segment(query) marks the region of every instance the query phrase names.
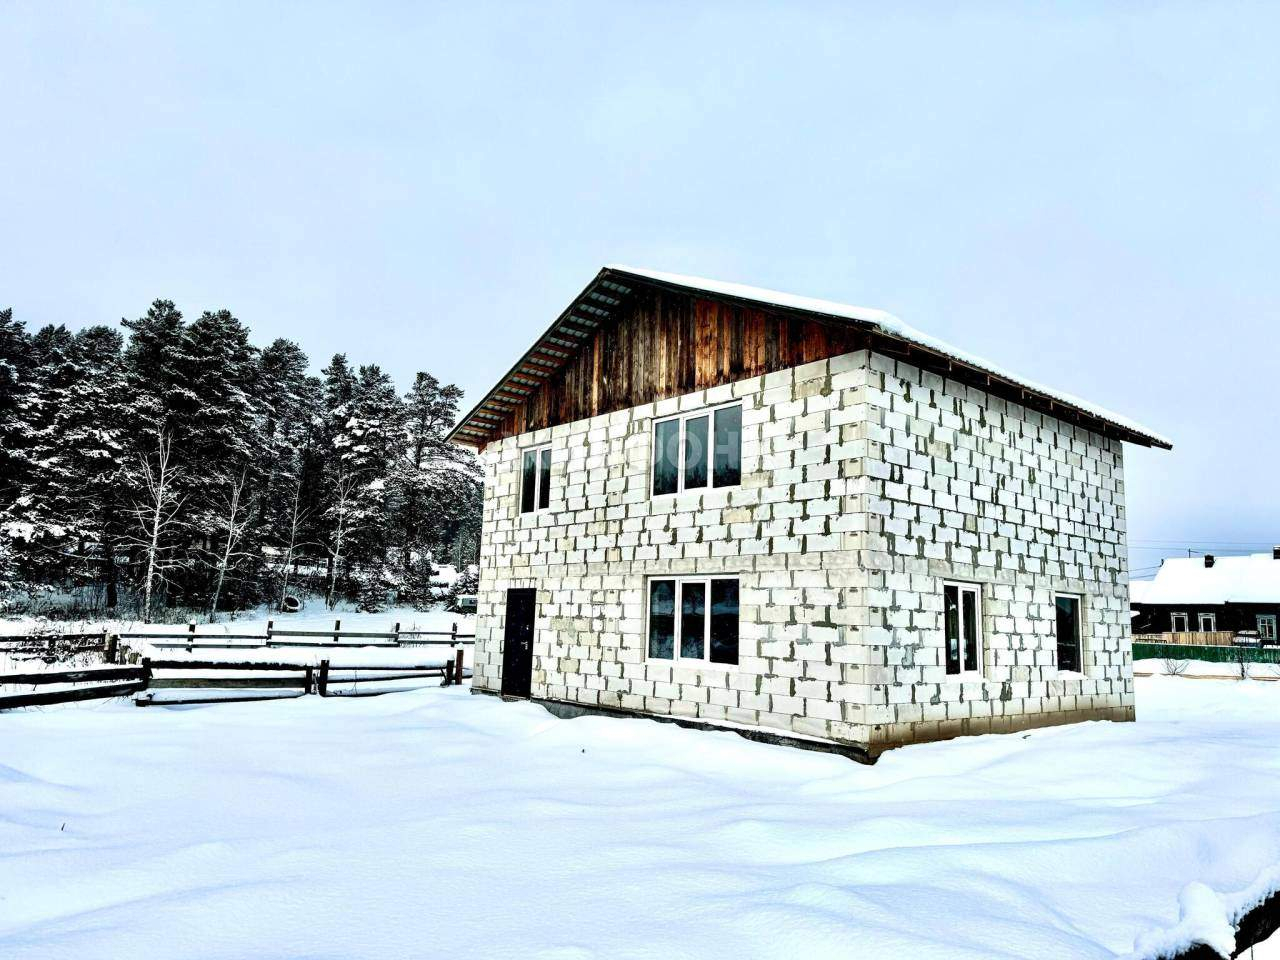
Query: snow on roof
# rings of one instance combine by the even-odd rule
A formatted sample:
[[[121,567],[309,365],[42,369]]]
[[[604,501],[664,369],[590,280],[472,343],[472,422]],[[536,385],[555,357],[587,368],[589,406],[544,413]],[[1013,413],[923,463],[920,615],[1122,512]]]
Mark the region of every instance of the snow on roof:
[[[1085,413],[1146,437],[1158,445],[1172,448],[1171,441],[1137,422],[1067,393],[1045,386],[1006,370],[983,358],[960,349],[910,326],[892,314],[880,309],[854,306],[734,283],[627,266],[613,263],[605,268],[659,282],[740,299],[869,324],[885,335],[909,342],[947,356],[992,375],[1068,405]]]
[[[1214,567],[1205,567],[1203,557],[1173,558],[1164,560],[1154,579],[1147,581],[1133,581],[1130,585],[1131,603],[1171,604],[1280,603],[1280,562],[1267,553],[1241,556],[1216,557]]]

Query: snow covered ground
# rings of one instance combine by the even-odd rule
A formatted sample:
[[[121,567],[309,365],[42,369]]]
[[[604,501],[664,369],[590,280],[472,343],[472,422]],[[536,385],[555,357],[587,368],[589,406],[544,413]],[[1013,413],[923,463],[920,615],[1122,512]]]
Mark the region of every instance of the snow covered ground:
[[[0,956],[8,958],[454,958],[988,958],[1144,956],[1188,939],[1194,927],[1222,939],[1230,910],[1247,907],[1280,882],[1280,684],[1155,677],[1139,680],[1139,723],[1081,725],[906,748],[867,768],[843,759],[641,720],[552,718],[539,707],[438,688],[365,700],[302,699],[267,703],[141,710],[115,702],[0,715]]]

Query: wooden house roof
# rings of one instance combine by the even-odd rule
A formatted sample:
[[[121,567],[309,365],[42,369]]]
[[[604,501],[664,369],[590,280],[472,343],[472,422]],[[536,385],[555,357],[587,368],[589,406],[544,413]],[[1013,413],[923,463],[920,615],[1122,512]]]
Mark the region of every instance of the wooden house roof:
[[[890,313],[732,283],[611,264],[603,268],[515,364],[449,434],[450,441],[479,448],[499,436],[509,415],[557,375],[603,327],[618,320],[638,287],[647,286],[865,329],[872,344],[898,344],[903,355],[924,361],[927,366],[1109,436],[1148,447],[1172,448],[1171,441],[1131,420],[1073,396],[1033,382],[908,326]]]

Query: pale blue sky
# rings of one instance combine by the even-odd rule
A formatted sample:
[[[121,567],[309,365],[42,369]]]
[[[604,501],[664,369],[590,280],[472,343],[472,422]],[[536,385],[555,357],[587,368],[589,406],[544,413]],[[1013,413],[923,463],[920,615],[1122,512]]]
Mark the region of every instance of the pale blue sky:
[[[1279,8],[1262,5],[914,5],[911,12],[848,3],[184,5],[0,3],[0,300],[28,322],[81,325],[139,315],[154,297],[173,298],[188,315],[225,305],[250,325],[259,344],[281,334],[299,340],[319,365],[334,351],[388,368],[402,385],[421,367],[476,394],[490,385],[604,262],[619,261],[885,308],[918,327],[1014,370],[1131,415],[1175,440],[1174,452],[1129,451],[1130,534],[1134,541],[1278,541],[1276,319],[1280,298]],[[1159,555],[1135,549],[1135,572]]]

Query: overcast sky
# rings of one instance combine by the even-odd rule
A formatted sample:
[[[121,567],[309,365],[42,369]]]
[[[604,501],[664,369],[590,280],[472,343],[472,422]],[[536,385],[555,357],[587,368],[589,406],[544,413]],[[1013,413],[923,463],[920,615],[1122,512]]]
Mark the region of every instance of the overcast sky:
[[[604,262],[620,262],[725,279],[891,310],[910,323],[1027,376],[1109,406],[1175,439],[1173,453],[1129,448],[1127,493],[1135,575],[1170,547],[1280,543],[1276,317],[1280,299],[1279,8],[1211,4],[964,8],[944,3],[896,13],[883,3],[484,4],[177,5],[0,3],[0,298],[32,327],[55,321],[77,327],[141,314],[154,297],[173,298],[189,316],[225,305],[250,326],[259,345],[279,335],[299,340],[319,368],[334,351],[387,368],[403,386],[419,368],[463,386],[470,401],[492,384]]]

